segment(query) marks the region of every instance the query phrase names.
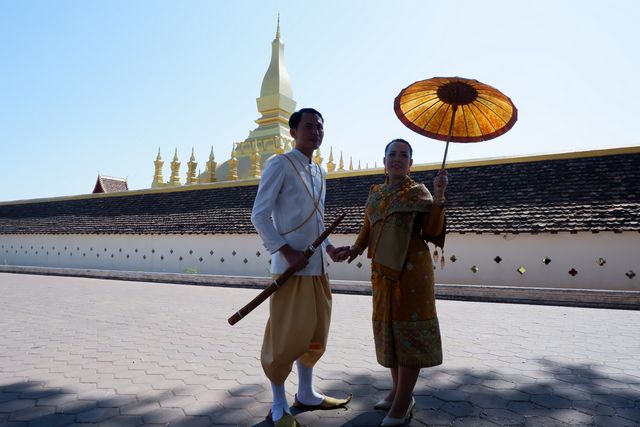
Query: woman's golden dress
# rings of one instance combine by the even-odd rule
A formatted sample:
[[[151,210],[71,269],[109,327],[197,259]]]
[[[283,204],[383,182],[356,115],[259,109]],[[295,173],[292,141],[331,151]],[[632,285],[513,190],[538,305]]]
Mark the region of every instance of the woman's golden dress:
[[[419,368],[442,364],[442,345],[435,303],[434,278],[434,267],[427,241],[443,248],[445,232],[444,208],[432,203],[432,198],[426,187],[406,177],[399,185],[391,186],[387,184],[373,185],[368,197],[364,224],[355,244],[361,248],[368,248],[368,255],[372,260],[372,271],[373,327],[377,359],[380,364],[390,368],[401,366]]]

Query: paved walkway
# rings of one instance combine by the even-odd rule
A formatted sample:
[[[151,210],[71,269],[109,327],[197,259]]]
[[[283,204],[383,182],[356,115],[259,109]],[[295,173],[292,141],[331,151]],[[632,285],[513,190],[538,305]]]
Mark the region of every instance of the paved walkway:
[[[258,357],[267,310],[266,304],[231,328],[225,319],[256,294],[256,290],[7,274],[0,273],[0,426],[167,426],[196,426],[219,425],[270,426],[264,418],[269,408],[270,390],[262,374]],[[411,426],[568,425],[640,426],[640,311],[611,310],[448,301],[438,301],[444,344],[444,365],[422,371],[416,390],[417,410]],[[391,387],[388,373],[375,362],[370,323],[370,297],[336,294],[329,349],[317,367],[317,387],[336,396],[354,393],[349,409],[298,413],[298,419],[307,426],[376,426],[385,414],[370,408]],[[287,382],[287,392],[295,393],[295,373]]]

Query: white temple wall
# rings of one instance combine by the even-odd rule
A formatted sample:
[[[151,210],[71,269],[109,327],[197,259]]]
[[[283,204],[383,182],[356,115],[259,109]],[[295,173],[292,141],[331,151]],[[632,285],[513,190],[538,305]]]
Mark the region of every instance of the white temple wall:
[[[437,266],[435,279],[438,283],[533,287],[627,290],[640,290],[640,232],[624,233],[578,233],[497,235],[485,234],[448,234],[446,245],[444,270]],[[268,277],[269,255],[256,235],[0,235],[0,264],[12,265],[132,271],[146,271]],[[370,264],[366,256],[361,256],[351,264],[331,264],[329,271],[332,279],[369,281]],[[330,238],[336,246],[353,244],[355,235],[335,235]],[[516,270],[522,266],[526,270],[522,275]],[[573,268],[578,273],[573,276],[568,273]],[[547,265],[543,261],[545,256],[551,260]],[[502,259],[499,263],[494,260],[498,256]],[[600,258],[605,262],[599,266]]]

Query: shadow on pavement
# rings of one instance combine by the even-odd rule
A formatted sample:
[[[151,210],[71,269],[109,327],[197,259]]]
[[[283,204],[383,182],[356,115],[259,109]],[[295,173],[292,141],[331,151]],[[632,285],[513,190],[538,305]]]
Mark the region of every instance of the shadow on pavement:
[[[447,369],[446,365],[422,371],[415,390],[417,406],[411,425],[439,426],[444,425],[499,425],[554,426],[571,425],[640,426],[640,378],[609,367],[558,363],[548,360],[538,360],[537,364],[527,363],[516,369],[512,364],[493,372],[468,369]],[[48,386],[45,382],[29,381],[0,385],[0,426],[35,426],[52,427],[83,423],[92,423],[104,426],[132,426],[146,424],[177,426],[237,425],[272,426],[264,417],[269,407],[270,395],[265,383],[244,385],[219,392],[220,399],[209,396],[208,400],[198,399],[198,394],[186,387],[135,394],[117,394],[111,389],[98,389],[80,392],[64,387]],[[325,393],[338,396],[353,392],[354,398],[348,408],[329,411],[294,411],[301,423],[308,425],[376,426],[385,414],[372,409],[373,404],[385,395],[391,385],[387,372],[381,368],[370,375],[351,375],[346,371],[324,371],[318,367],[319,386]],[[321,380],[324,373],[333,380]]]

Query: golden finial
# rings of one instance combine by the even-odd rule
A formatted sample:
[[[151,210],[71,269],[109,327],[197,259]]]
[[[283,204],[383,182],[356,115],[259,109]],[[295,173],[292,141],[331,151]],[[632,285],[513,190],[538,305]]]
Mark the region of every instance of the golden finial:
[[[335,165],[333,156],[332,151],[332,147],[330,147],[330,151],[329,160],[327,164],[327,171],[330,172],[334,172],[335,170],[336,165]]]
[[[208,162],[207,163],[206,175],[205,182],[215,182],[216,180],[216,168],[217,164],[215,161],[215,159],[212,145]]]
[[[160,151],[159,147],[157,156],[155,161],[154,162],[155,167],[155,171],[152,183],[152,188],[155,187],[159,187],[164,185],[162,171],[162,169],[164,162],[161,157]]]
[[[238,171],[237,169],[238,165],[238,161],[236,158],[236,144],[234,144],[231,154],[231,157],[228,162],[229,167],[228,172],[228,180],[232,181],[238,179]]]
[[[278,11],[277,22],[276,39],[279,40],[280,40],[280,15]]]
[[[353,165],[352,156],[350,156],[349,170],[352,171],[354,170]]]
[[[171,168],[171,177],[170,175],[169,185],[176,186],[182,185],[181,184],[179,176],[179,171],[181,163],[179,161],[177,154],[177,147],[175,150],[173,159],[170,166]]]
[[[260,178],[261,174],[260,163],[260,159],[261,157],[258,151],[257,144],[256,142],[252,142],[253,151],[250,157],[251,159],[251,163],[250,178]]]
[[[344,171],[344,167],[343,154],[341,150],[340,156],[338,168],[338,171]]]
[[[188,168],[187,175],[186,184],[196,184],[198,181],[196,174],[197,163],[195,160],[194,149],[192,146],[192,151],[190,159],[188,163],[187,162]]]
[[[322,159],[320,148],[319,148],[315,150],[314,163],[318,164],[316,165],[321,165],[323,160],[323,157]]]

